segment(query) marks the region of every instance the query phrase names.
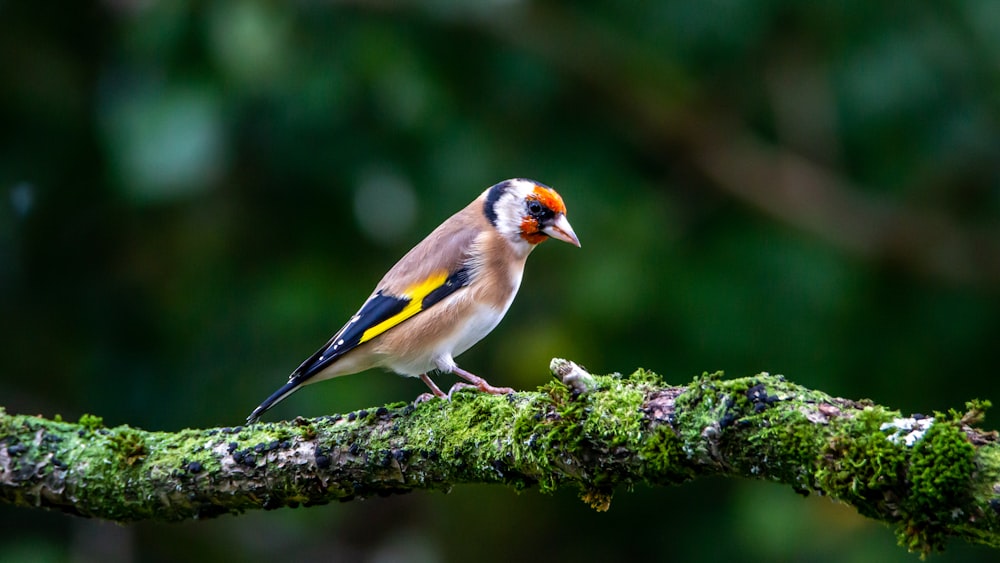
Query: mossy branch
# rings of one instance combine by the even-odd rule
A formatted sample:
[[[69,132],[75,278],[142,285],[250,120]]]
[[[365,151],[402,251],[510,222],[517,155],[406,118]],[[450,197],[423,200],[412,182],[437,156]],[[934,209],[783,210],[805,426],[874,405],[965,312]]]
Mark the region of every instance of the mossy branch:
[[[902,545],[924,553],[940,549],[950,537],[1000,548],[1000,449],[996,433],[977,429],[988,403],[972,402],[966,411],[907,416],[870,402],[835,398],[765,373],[729,381],[707,374],[683,386],[671,386],[643,369],[629,376],[593,376],[566,360],[552,360],[557,380],[535,391],[500,397],[464,391],[449,401],[432,400],[417,407],[399,404],[335,416],[217,429],[149,432],[125,426],[105,428],[98,417],[85,416],[77,424],[0,412],[0,502],[122,522],[142,520],[177,521],[256,509],[316,504],[415,490],[444,490],[461,483],[498,483],[518,488],[576,486],[590,506],[606,511],[616,486],[633,483],[678,484],[701,476],[720,475],[765,479],[788,484],[801,493],[824,494],[854,506],[863,515],[895,525]]]

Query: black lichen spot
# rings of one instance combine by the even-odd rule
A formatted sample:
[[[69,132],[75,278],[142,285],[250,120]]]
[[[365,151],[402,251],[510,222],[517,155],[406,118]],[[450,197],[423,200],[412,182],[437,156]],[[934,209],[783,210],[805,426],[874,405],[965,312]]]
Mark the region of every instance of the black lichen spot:
[[[402,413],[405,417],[411,414],[415,411],[416,407],[412,403],[407,405],[407,406],[403,408]]]
[[[220,429],[220,432],[224,434],[229,434],[233,432],[233,429],[230,427],[224,427]]]
[[[755,414],[760,414],[779,400],[777,396],[767,394],[766,388],[763,384],[757,384],[746,390],[746,396],[751,402]]]
[[[228,443],[227,448],[227,453],[231,454],[238,449],[239,446],[237,442],[233,441]]]
[[[734,423],[736,419],[736,415],[731,411],[726,411],[720,419],[719,424],[720,428],[725,428],[730,426]]]
[[[923,414],[919,413],[914,413],[910,416],[915,420],[921,420],[927,418],[927,416]]]
[[[237,451],[232,454],[234,462],[241,465],[252,467],[256,465],[256,456],[249,448],[244,450]]]
[[[382,418],[388,415],[389,411],[386,407],[382,406],[384,407],[379,407],[376,411],[375,415],[380,418]]]
[[[284,450],[290,449],[292,445],[291,441],[287,440],[283,440],[277,445],[282,449],[286,449]]]
[[[217,434],[219,430],[215,429],[211,429],[211,430],[206,431],[205,435],[208,436],[213,436]]]
[[[267,446],[267,451],[272,451],[278,449],[279,445],[279,441],[278,440],[274,440],[270,442],[269,442]]]
[[[348,414],[347,418],[348,422],[352,422],[356,420],[357,416],[356,413],[352,412]]]
[[[725,428],[732,425],[737,420],[737,415],[733,411],[736,403],[734,398],[730,397],[726,400],[724,412],[719,422],[719,428]]]
[[[342,419],[342,415],[338,413],[339,414],[334,414],[327,417],[327,419],[331,422],[336,422]]]
[[[404,449],[397,449],[392,451],[392,455],[395,460],[400,463],[404,463],[408,460],[410,456],[410,452]]]
[[[366,419],[369,414],[370,413],[366,410],[361,410],[360,412],[359,410],[357,415],[359,419],[364,419],[365,417]]]
[[[331,463],[331,459],[328,455],[321,453],[318,451],[315,457],[315,462],[318,468],[322,469],[326,469],[330,467]]]
[[[200,473],[204,469],[201,463],[197,461],[193,461],[187,464],[187,471],[194,474]]]
[[[64,469],[68,468],[68,465],[64,462],[60,460],[57,458],[53,457],[51,460],[52,465],[60,469]]]
[[[258,454],[262,453],[264,452],[266,448],[266,444],[262,443],[257,443],[253,448],[254,452]]]
[[[356,443],[350,445],[348,452],[352,455],[357,456],[360,450],[360,446]]]
[[[7,447],[7,451],[10,456],[17,456],[23,453],[28,449],[26,445],[20,444],[15,444]]]
[[[243,431],[244,430],[244,426],[237,426],[232,429],[232,432],[237,434]]]

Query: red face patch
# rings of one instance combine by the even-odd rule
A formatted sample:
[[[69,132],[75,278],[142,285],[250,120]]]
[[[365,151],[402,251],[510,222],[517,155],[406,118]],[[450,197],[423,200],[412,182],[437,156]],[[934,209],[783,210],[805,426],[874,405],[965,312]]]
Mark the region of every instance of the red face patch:
[[[532,193],[527,197],[537,200],[555,213],[566,213],[566,208],[560,195],[553,190],[540,186],[536,185]]]
[[[520,232],[522,238],[531,244],[537,244],[545,240],[549,236],[540,231],[540,226],[537,220],[530,216],[526,216],[522,219]]]

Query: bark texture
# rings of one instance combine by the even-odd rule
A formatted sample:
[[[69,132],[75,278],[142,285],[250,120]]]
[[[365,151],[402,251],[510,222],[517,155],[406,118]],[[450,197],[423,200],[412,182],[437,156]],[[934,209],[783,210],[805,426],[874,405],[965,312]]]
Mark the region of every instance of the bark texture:
[[[556,380],[536,391],[496,397],[470,391],[456,394],[452,401],[433,400],[417,406],[397,404],[333,416],[223,428],[149,432],[125,426],[104,428],[99,417],[85,415],[77,424],[0,412],[0,502],[122,522],[145,520],[173,521],[253,510],[317,504],[416,490],[445,490],[462,483],[492,483],[551,490],[565,485],[579,488],[582,499],[597,510],[606,510],[619,484],[673,485],[712,474],[783,482],[803,494],[823,494],[854,506],[861,514],[894,525],[902,546],[925,553],[941,549],[950,537],[1000,548],[1000,447],[996,433],[977,429],[988,403],[972,401],[961,411],[908,416],[874,403],[835,398],[766,373],[728,381],[709,373],[683,386],[672,386],[642,369],[628,376],[594,376],[566,360],[552,360]]]

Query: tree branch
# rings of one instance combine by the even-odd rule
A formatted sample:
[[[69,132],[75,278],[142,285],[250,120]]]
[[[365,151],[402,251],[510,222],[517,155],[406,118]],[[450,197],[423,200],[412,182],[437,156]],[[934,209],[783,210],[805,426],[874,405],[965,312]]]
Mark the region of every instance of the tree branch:
[[[0,412],[0,501],[13,505],[44,508],[120,522],[144,520],[175,521],[257,509],[316,504],[417,490],[444,490],[461,483],[499,483],[518,488],[576,486],[591,507],[607,510],[616,485],[637,483],[671,485],[714,474],[784,482],[800,492],[824,494],[854,506],[863,515],[895,525],[902,545],[925,553],[940,549],[950,536],[1000,548],[1000,452],[997,434],[976,428],[988,403],[970,402],[967,411],[908,416],[870,402],[834,398],[765,373],[729,381],[707,374],[684,386],[670,386],[643,369],[629,376],[594,376],[566,360],[553,360],[552,370],[559,380],[534,391],[500,397],[464,391],[450,401],[432,401],[416,406],[397,404],[348,414],[230,428],[153,433],[125,426],[104,428],[98,417],[86,415],[77,424]]]

